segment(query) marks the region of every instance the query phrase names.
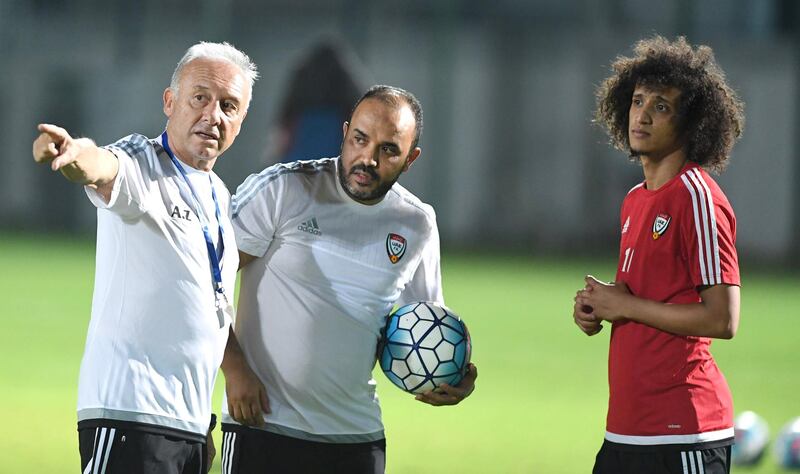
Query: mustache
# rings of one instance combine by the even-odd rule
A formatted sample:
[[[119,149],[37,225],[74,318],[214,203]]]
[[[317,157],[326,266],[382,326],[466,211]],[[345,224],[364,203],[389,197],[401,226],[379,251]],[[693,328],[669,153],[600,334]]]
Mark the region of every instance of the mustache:
[[[379,177],[377,173],[374,169],[366,167],[366,166],[362,164],[358,164],[356,165],[355,165],[350,169],[349,174],[353,174],[357,171],[361,171],[366,173],[370,175],[373,179],[378,179]]]

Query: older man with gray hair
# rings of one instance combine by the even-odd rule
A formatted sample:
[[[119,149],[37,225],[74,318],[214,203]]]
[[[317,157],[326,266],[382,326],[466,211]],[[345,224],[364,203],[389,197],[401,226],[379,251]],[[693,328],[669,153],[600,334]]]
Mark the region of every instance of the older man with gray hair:
[[[247,55],[226,43],[197,43],[189,49],[178,64],[163,97],[167,128],[157,139],[134,134],[101,148],[88,138],[74,139],[65,129],[49,124],[38,125],[39,136],[32,145],[35,162],[48,163],[53,171],[59,171],[70,181],[83,185],[90,201],[97,207],[97,256],[92,312],[80,374],[78,396],[78,428],[82,473],[207,473],[215,452],[210,434],[215,422],[211,410],[211,394],[232,321],[232,297],[239,258],[229,216],[230,193],[212,169],[219,156],[232,145],[246,116],[258,70]]]

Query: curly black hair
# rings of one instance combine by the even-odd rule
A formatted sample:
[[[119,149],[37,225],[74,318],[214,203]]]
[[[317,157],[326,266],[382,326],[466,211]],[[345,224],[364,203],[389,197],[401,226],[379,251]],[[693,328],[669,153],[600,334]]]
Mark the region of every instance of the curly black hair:
[[[733,145],[742,134],[744,123],[744,104],[727,83],[723,72],[715,62],[713,51],[707,46],[692,47],[683,36],[672,42],[658,35],[638,42],[632,47],[635,55],[631,57],[618,57],[612,64],[613,75],[604,80],[596,90],[597,106],[595,113],[595,122],[605,126],[613,146],[632,155],[629,140],[629,113],[634,89],[638,85],[654,87],[675,87],[681,91],[678,110],[679,129],[686,142],[687,159],[697,163],[709,170],[719,172],[726,167]]]

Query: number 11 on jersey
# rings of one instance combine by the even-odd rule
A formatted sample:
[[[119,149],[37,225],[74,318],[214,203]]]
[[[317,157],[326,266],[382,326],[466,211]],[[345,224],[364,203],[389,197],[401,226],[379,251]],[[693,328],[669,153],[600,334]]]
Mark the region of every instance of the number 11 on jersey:
[[[631,263],[634,253],[634,249],[629,247],[625,251],[625,256],[621,270],[621,272],[625,273],[629,271]]]

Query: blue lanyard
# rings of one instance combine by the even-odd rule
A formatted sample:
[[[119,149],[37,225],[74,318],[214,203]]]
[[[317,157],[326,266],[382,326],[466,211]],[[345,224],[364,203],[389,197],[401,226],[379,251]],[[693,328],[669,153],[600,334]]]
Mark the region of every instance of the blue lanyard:
[[[178,162],[169,146],[167,133],[165,130],[161,136],[164,148],[176,168],[182,176],[192,194],[195,208],[195,213],[200,220],[206,243],[215,291],[218,298],[224,295],[224,289],[222,283],[220,264],[224,251],[223,230],[220,210],[210,173],[209,180],[211,187],[212,198],[215,206],[215,215],[217,222],[219,231],[218,240],[220,249],[218,254],[208,229],[208,224],[196,193],[183,168]]]

